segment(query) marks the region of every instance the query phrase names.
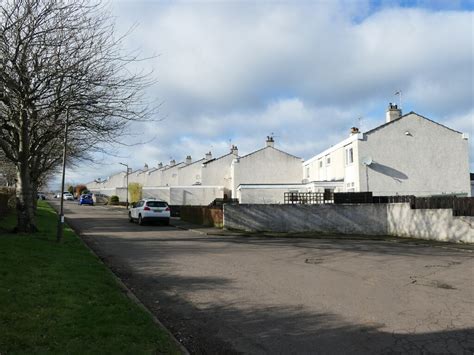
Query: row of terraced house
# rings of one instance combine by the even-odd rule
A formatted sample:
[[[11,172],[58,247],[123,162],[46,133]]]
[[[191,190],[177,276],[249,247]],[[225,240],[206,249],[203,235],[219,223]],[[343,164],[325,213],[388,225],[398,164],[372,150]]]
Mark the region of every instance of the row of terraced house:
[[[137,182],[143,186],[143,196],[161,199],[173,205],[207,205],[217,198],[236,198],[240,203],[259,204],[284,203],[284,192],[359,192],[370,191],[375,195],[409,195],[424,196],[450,194],[461,196],[472,196],[469,168],[469,148],[468,135],[445,126],[413,112],[403,115],[399,106],[390,104],[387,110],[385,122],[372,130],[361,132],[353,126],[347,138],[305,161],[300,158],[276,148],[274,138],[268,136],[264,147],[241,157],[236,146],[232,146],[229,153],[216,158],[209,152],[201,159],[195,161],[189,156],[182,162],[171,161],[166,165],[160,164],[150,168],[145,165],[143,169],[130,172],[120,172],[106,179],[98,179],[87,184],[92,192],[118,196],[125,200],[127,182]]]

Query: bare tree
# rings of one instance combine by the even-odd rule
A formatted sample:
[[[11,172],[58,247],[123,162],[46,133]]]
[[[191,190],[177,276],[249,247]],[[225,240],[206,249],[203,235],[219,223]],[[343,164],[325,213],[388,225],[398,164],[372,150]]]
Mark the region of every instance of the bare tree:
[[[91,149],[104,149],[104,144],[118,141],[125,131],[129,122],[150,119],[152,110],[144,97],[145,88],[152,84],[149,73],[135,72],[129,67],[140,60],[136,55],[123,53],[123,37],[116,38],[112,19],[101,3],[84,0],[72,1],[56,0],[3,0],[0,5],[0,148],[16,168],[17,190],[18,231],[25,232],[35,231],[34,201],[39,183],[60,164],[66,124],[69,124],[68,157],[87,158]]]

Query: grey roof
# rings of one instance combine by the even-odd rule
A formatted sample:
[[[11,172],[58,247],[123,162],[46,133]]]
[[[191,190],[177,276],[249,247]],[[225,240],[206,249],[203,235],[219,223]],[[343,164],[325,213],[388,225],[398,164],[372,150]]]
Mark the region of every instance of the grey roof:
[[[219,160],[232,154],[234,153],[231,152],[229,153],[224,155],[217,158],[214,158],[207,161],[202,164],[206,164],[206,165],[215,161]]]
[[[402,119],[408,116],[413,114],[419,117],[436,124],[442,127],[450,130],[457,133],[462,134],[462,132],[457,131],[441,124],[421,115],[413,111],[410,111],[410,112],[400,117],[389,122],[387,122],[366,132],[364,132],[364,135],[374,133],[374,132]]]
[[[175,167],[178,167],[179,168],[181,164],[184,164],[184,162],[181,162],[174,165],[166,167],[168,168],[163,168],[162,172],[163,171],[165,171]]]
[[[189,164],[186,164],[186,165],[179,168],[180,169],[182,169],[188,167],[192,165],[203,161],[204,160],[206,159],[203,158],[201,159],[196,161]]]

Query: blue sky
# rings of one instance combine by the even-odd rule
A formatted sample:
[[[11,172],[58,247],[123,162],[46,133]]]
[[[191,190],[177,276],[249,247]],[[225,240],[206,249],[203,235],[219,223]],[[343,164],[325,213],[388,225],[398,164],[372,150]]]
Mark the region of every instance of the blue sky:
[[[237,144],[242,155],[263,147],[266,135],[274,133],[277,147],[297,156],[307,159],[346,137],[351,127],[360,123],[364,131],[383,123],[385,110],[389,102],[399,102],[394,91],[403,90],[403,112],[414,111],[457,130],[468,133],[474,139],[473,121],[474,117],[474,54],[473,2],[459,0],[381,1],[232,1],[122,1],[111,2],[111,10],[116,18],[118,33],[124,32],[134,25],[135,29],[126,42],[127,50],[138,50],[145,56],[153,55],[157,57],[139,65],[153,70],[158,84],[149,90],[148,95],[163,104],[155,118],[160,121],[131,126],[127,143],[148,142],[125,149],[119,146],[112,149],[110,156],[96,156],[97,163],[67,171],[67,181],[78,183],[112,175],[122,169],[118,162],[127,162],[134,168],[140,168],[146,163],[151,166],[174,159],[181,161],[189,154],[197,161],[210,149],[215,156],[227,154],[230,144]],[[471,170],[474,171],[474,153],[471,142]]]

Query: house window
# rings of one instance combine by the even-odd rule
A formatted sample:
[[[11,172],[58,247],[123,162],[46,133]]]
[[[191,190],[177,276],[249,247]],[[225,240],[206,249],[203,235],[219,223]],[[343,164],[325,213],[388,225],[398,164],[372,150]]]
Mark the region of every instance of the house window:
[[[345,150],[346,154],[346,165],[352,164],[353,162],[353,148],[351,147],[352,148],[348,148]]]
[[[309,178],[310,176],[310,168],[308,165],[306,168],[306,178]]]
[[[330,165],[331,163],[331,158],[332,157],[328,156],[326,158],[326,165]]]
[[[321,160],[319,160],[319,168],[322,168],[323,166],[323,161]]]

